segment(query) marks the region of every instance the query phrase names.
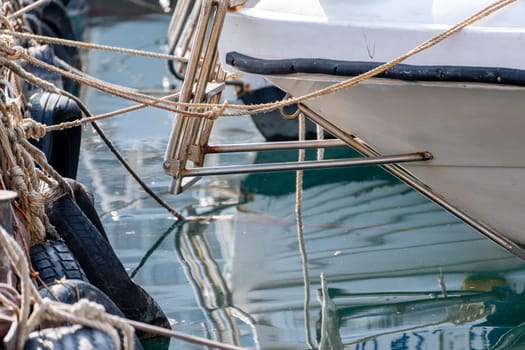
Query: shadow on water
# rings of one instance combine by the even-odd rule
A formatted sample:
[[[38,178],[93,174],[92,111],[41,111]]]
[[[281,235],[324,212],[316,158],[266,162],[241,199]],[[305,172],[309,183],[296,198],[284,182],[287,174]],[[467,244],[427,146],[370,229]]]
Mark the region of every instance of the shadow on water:
[[[375,167],[305,171],[301,214],[308,263],[311,295],[309,328],[316,344],[328,333],[334,343],[337,335],[347,349],[519,349],[523,344],[525,264],[423,197]],[[302,349],[306,348],[303,267],[297,241],[297,220],[295,212],[295,172],[204,179],[183,196],[172,196],[167,191],[170,179],[161,171],[161,163],[172,119],[168,113],[149,109],[101,123],[116,145],[145,180],[162,198],[195,219],[178,224],[130,179],[88,127],[84,131],[79,180],[93,189],[109,237],[121,260],[137,282],[153,295],[169,317],[175,330],[254,348],[267,349]],[[96,42],[159,51],[164,49],[168,17],[150,15],[107,22],[99,26],[96,20],[87,34]],[[146,88],[160,87],[168,74],[166,63],[93,52],[88,56],[89,72],[112,82]],[[219,121],[214,139],[240,142],[261,138],[248,118],[232,121]],[[97,112],[107,112],[126,104],[89,89],[85,94],[88,105]],[[291,161],[297,158],[296,152],[262,152],[243,159],[250,162]],[[327,156],[346,157],[356,155],[350,149],[327,150]],[[172,340],[170,349],[191,349],[199,347]],[[326,277],[326,294],[321,293],[321,273]]]

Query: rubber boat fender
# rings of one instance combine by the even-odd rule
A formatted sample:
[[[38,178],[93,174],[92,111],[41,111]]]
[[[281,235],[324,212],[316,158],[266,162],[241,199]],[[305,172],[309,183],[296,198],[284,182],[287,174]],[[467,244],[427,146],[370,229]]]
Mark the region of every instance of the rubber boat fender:
[[[30,333],[24,345],[24,350],[65,350],[86,349],[109,350],[121,350],[116,348],[115,344],[109,335],[102,331],[90,328],[87,328],[76,325],[74,326],[49,328]]]
[[[71,188],[73,192],[75,202],[82,211],[102,235],[106,241],[110,242],[109,241],[107,234],[103,226],[99,216],[95,208],[95,199],[93,194],[86,186],[79,182],[73,179],[69,178],[64,178]]]
[[[238,52],[227,52],[225,59],[226,63],[246,73],[265,75],[277,75],[303,73],[312,74],[324,74],[336,76],[357,76],[385,64],[385,62],[373,62],[351,61],[317,58],[266,59],[257,58],[245,55]],[[512,68],[479,66],[425,65],[414,65],[401,63],[374,77],[380,78],[397,79],[407,81],[428,81],[465,82],[492,84],[501,84],[521,86],[525,86],[525,70]]]
[[[86,299],[101,305],[104,307],[107,313],[121,317],[125,317],[121,310],[117,307],[113,301],[99,289],[87,282],[82,280],[72,280],[60,281],[60,282],[45,288],[40,288],[39,293],[43,298],[47,298],[67,304],[73,304],[77,302],[81,299]],[[140,350],[142,346],[137,336],[135,336],[135,349]]]
[[[73,304],[77,302],[81,299],[86,299],[104,306],[107,313],[121,317],[124,317],[124,315],[111,299],[100,290],[88,282],[83,280],[70,279],[70,280],[61,281],[52,285],[39,289],[39,293],[42,298],[47,298],[67,304]]]
[[[66,8],[60,0],[49,0],[42,5],[28,12],[34,14],[45,23],[46,23],[55,35],[55,37],[71,40],[78,40],[75,36],[69,16],[68,16]],[[78,63],[80,63],[80,57],[78,48],[66,46],[60,46],[66,48],[69,53],[71,58],[76,58]],[[24,1],[24,5],[28,5],[35,1]],[[80,65],[73,65],[77,68],[80,68]]]
[[[32,32],[35,34],[65,39],[72,40],[76,40],[70,21],[65,8],[60,2],[50,0],[47,4],[38,9],[30,11],[24,15],[25,18]],[[77,69],[81,69],[82,65],[80,52],[77,47],[58,45],[52,45],[56,56]],[[70,79],[63,77],[64,89],[69,92],[78,95],[80,90],[80,84]]]
[[[46,206],[46,212],[50,220],[75,256],[86,274],[90,282],[104,292],[108,297],[112,299],[125,316],[130,319],[167,328],[170,328],[168,319],[155,300],[143,289],[132,281],[108,241],[102,236],[69,195],[65,195]],[[141,340],[155,335],[141,334]]]
[[[30,249],[30,256],[33,269],[39,273],[40,280],[38,280],[39,285],[42,281],[46,286],[64,278],[81,280],[87,282],[88,280],[83,270],[65,243],[59,240],[53,240],[33,245]]]
[[[88,7],[88,0],[59,0],[65,8],[71,23],[73,29],[73,33],[74,37],[78,40],[82,40],[83,36],[86,26],[86,22]]]
[[[20,65],[28,72],[52,84],[58,88],[64,89],[62,76],[56,73],[29,63],[23,60]],[[46,63],[57,66],[55,53],[52,47],[48,45],[38,45],[36,46],[31,46],[26,50],[30,56]],[[24,81],[22,85],[22,91],[27,100],[35,93],[41,92],[40,88],[26,81]]]
[[[82,131],[80,126],[72,128],[52,132],[46,134],[43,138],[38,141],[31,141],[44,152],[50,165],[63,177],[76,178],[78,165]],[[30,98],[28,110],[33,119],[43,124],[49,125],[53,125],[76,120],[81,118],[82,113],[77,103],[72,99],[66,96],[47,92],[33,94]]]

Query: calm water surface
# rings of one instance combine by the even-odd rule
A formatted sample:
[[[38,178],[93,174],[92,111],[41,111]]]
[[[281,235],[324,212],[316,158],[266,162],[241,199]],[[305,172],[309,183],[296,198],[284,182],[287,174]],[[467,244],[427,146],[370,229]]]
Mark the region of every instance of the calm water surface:
[[[175,221],[132,180],[90,127],[85,127],[78,179],[94,191],[99,212],[119,257],[135,280],[154,296],[169,317],[175,330],[253,348],[268,349],[307,349],[304,306],[304,271],[298,244],[295,208],[295,173],[287,173],[207,178],[181,196],[168,194],[170,179],[160,168],[173,118],[167,111],[147,109],[102,122],[101,126],[149,186],[173,207],[187,215],[210,216],[209,220],[195,221],[176,227]],[[310,287],[309,324],[314,345],[321,330],[320,275],[326,276],[329,297],[326,304],[329,333],[352,349],[488,349],[521,333],[520,325],[525,319],[524,285],[525,264],[405,186],[375,168],[311,171],[305,173],[302,214]],[[165,61],[93,51],[86,58],[87,72],[110,82],[146,90],[160,90],[178,83],[170,78]],[[128,19],[94,18],[85,36],[87,40],[103,44],[164,52],[169,16],[147,15]],[[212,137],[214,142],[261,141],[261,137],[248,118],[219,120]],[[89,89],[84,91],[84,99],[95,115],[127,106],[128,102]],[[295,152],[276,154],[249,154],[210,159],[210,163],[296,160]],[[173,340],[169,349],[201,349]],[[348,155],[349,151],[341,150],[335,156]]]

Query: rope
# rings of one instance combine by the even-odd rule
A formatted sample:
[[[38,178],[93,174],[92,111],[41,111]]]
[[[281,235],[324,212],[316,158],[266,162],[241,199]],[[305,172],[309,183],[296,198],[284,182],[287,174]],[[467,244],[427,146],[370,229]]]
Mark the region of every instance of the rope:
[[[66,122],[54,125],[44,126],[44,133],[54,131],[67,129],[106,119],[119,115],[145,108],[155,106],[156,103],[150,104],[144,103],[136,104],[136,105],[97,115],[91,117],[87,117],[69,122]],[[179,96],[180,92],[175,93],[160,98],[168,100]]]
[[[10,236],[4,228],[0,226],[0,244],[9,259],[14,270],[20,279],[21,287],[21,311],[19,316],[18,329],[17,349],[22,350],[29,333],[33,330],[45,319],[53,321],[64,321],[100,330],[109,335],[115,343],[117,349],[121,347],[119,335],[115,328],[119,328],[122,332],[124,341],[124,348],[133,350],[134,346],[133,337],[133,328],[123,318],[107,314],[103,306],[83,299],[72,305],[57,302],[42,298],[31,281],[27,259],[24,253],[13,237]],[[30,315],[31,299],[34,301],[33,310]]]
[[[192,107],[193,103],[184,103],[171,101],[164,99],[151,96],[134,91],[121,89],[91,77],[87,78],[86,75],[79,75],[54,66],[39,60],[27,54],[23,48],[18,47],[17,57],[25,60],[34,65],[48,70],[93,88],[125,99],[174,112],[185,116],[206,118],[210,113],[204,113],[192,112],[185,110],[179,109],[176,107]],[[14,68],[10,67],[24,79],[29,81],[38,86],[48,86],[52,84],[47,83],[18,67]],[[12,50],[1,46],[0,49],[9,55]],[[214,105],[206,104],[210,109],[216,107],[220,108],[220,104]],[[56,87],[48,87],[51,91],[56,92]]]
[[[307,343],[310,349],[314,349],[310,327],[310,314],[309,310],[310,306],[310,287],[308,261],[304,235],[304,227],[302,217],[302,205],[303,183],[303,171],[299,169],[296,173],[296,192],[295,211],[297,228],[299,251],[300,249],[303,272],[304,290],[305,299],[304,302],[304,316],[305,330]],[[305,119],[304,114],[300,112],[298,117],[299,119],[299,141],[305,141]],[[298,149],[298,162],[303,162],[305,158],[305,149]]]
[[[188,59],[183,57],[141,50],[118,47],[106,45],[89,43],[80,41],[70,40],[59,38],[19,32],[8,30],[0,30],[0,34],[8,35],[20,39],[33,40],[46,43],[65,46],[89,49],[93,49],[114,52],[124,54],[154,58],[172,61],[178,61],[182,63],[187,63]]]
[[[357,76],[317,91],[302,96],[271,103],[248,105],[230,105],[228,109],[240,110],[241,112],[222,113],[222,116],[242,116],[248,113],[264,113],[276,109],[295,104],[337,92],[355,85],[387,70],[416,54],[433,46],[468,26],[500,9],[513,3],[518,0],[499,0],[494,3],[455,25],[449,29],[433,37],[406,53],[376,68]],[[106,84],[99,82],[92,78],[81,77],[38,60],[28,55],[23,49],[19,48],[14,52],[2,45],[1,49],[8,54],[9,58],[22,58],[33,64],[89,86],[111,94],[143,104],[150,104],[185,116],[206,118],[210,118],[210,113],[191,112],[184,109],[192,107],[206,109],[221,108],[221,104],[199,103],[186,103],[169,101],[127,90],[127,94]],[[134,54],[142,54],[161,58],[160,54],[147,53],[138,50],[116,49],[109,46],[96,45],[97,48],[110,50],[114,49],[118,52]],[[39,36],[8,31],[0,31],[2,33],[19,37],[37,39]],[[84,43],[86,47],[95,48],[94,44],[88,44]],[[81,43],[72,41],[71,45]],[[68,42],[59,42],[64,46]],[[47,39],[46,36],[39,39]],[[161,57],[167,59],[169,57]]]
[[[447,30],[433,37],[406,53],[386,63],[360,75],[325,88],[302,96],[271,103],[248,105],[231,105],[227,108],[243,111],[237,112],[222,113],[222,116],[242,116],[248,113],[262,113],[337,92],[355,85],[387,70],[416,54],[433,46],[475,22],[490,15],[494,12],[513,3],[518,0],[498,0]],[[199,103],[187,103],[168,101],[139,93],[127,91],[128,95],[119,90],[90,78],[81,77],[38,60],[28,55],[22,48],[13,49],[2,45],[1,49],[7,53],[9,59],[22,58],[31,63],[67,77],[71,79],[114,95],[146,105],[151,105],[187,116],[209,118],[211,113],[190,112],[185,109],[190,107],[208,109],[221,108],[221,104]],[[166,59],[174,59],[175,56],[159,54],[137,50],[118,48],[102,45],[98,45],[60,39],[2,30],[0,33],[26,39],[45,40],[58,44],[101,49],[123,53],[133,54]]]
[[[35,305],[34,310],[27,323],[27,328],[30,332],[37,327],[44,319],[51,321],[64,321],[90,328],[97,329],[109,335],[115,344],[116,349],[122,348],[132,350],[134,349],[134,329],[123,319],[117,316],[107,314],[103,306],[85,299],[80,299],[77,303],[70,305],[50,300],[46,298],[41,300]],[[121,330],[123,335],[123,343],[122,346],[117,328]]]
[[[12,14],[8,15],[7,18],[8,20],[12,20],[32,10],[48,3],[49,3],[49,0],[38,0],[31,4],[27,6],[26,6]]]
[[[3,158],[2,168],[5,175],[8,187],[17,191],[22,210],[26,213],[28,220],[30,236],[33,242],[39,242],[44,240],[46,233],[46,228],[47,224],[42,195],[36,189],[39,183],[33,163],[26,151],[20,145],[23,132],[6,128],[2,125],[0,128],[0,144],[2,148]]]

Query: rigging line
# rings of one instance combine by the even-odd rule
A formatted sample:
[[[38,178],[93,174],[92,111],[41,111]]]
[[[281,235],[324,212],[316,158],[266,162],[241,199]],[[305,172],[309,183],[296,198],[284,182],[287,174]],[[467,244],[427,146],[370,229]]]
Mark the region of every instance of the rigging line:
[[[159,197],[140,177],[131,167],[111,141],[96,122],[92,122],[92,126],[102,139],[110,150],[121,164],[135,180],[157,203],[163,207],[174,216],[177,220],[181,221],[185,220],[184,216],[183,216],[174,209],[166,202]]]
[[[4,30],[0,30],[0,34],[10,35],[19,39],[33,40],[52,44],[89,49],[93,49],[114,52],[131,55],[162,59],[170,61],[177,61],[181,63],[187,63],[188,59],[183,57],[160,53],[142,50],[125,48],[101,44],[97,44],[80,41],[64,39],[40,35]]]
[[[302,218],[302,206],[303,184],[303,170],[298,170],[296,173],[296,199],[295,210],[297,226],[298,243],[302,261],[304,288],[304,322],[306,338],[307,343],[310,349],[314,349],[316,348],[313,344],[310,326],[310,314],[309,310],[310,306],[310,286],[308,262],[307,254],[304,236],[304,226]],[[305,141],[305,117],[303,113],[299,111],[299,141]],[[305,158],[305,149],[298,149],[298,162],[303,162]]]
[[[358,84],[375,76],[391,68],[412,56],[429,48],[439,43],[468,26],[519,0],[499,0],[475,13],[447,30],[438,34],[398,57],[373,69],[351,78],[316,91],[297,97],[278,102],[249,105],[236,108],[248,110],[252,113],[262,113],[270,111],[283,106],[287,106],[331,94]],[[238,113],[226,113],[222,116],[236,116],[241,115]]]
[[[12,20],[26,13],[27,12],[46,4],[50,1],[48,0],[39,0],[29,5],[24,7],[17,11],[9,15],[7,15],[7,20]]]
[[[177,107],[193,107],[193,103],[182,103],[154,97],[129,90],[124,90],[111,86],[111,85],[93,78],[80,75],[61,69],[37,59],[27,54],[23,48],[19,48],[16,53],[23,59],[30,63],[61,75],[101,91],[129,100],[139,103],[156,104],[155,107],[188,116],[193,117],[208,117],[210,113],[193,112],[176,108]],[[0,49],[8,54],[11,54],[12,49],[4,47],[0,47]],[[218,108],[222,107],[223,105],[216,104]],[[17,71],[21,72],[22,68],[18,68]],[[212,104],[204,104],[208,107]],[[25,72],[26,75],[30,73]]]
[[[511,4],[518,0],[499,0],[494,3],[477,12],[471,16],[453,26],[447,30],[431,38],[413,49],[394,59],[367,72],[320,90],[301,96],[282,101],[262,104],[246,105],[230,105],[229,109],[235,109],[252,113],[264,113],[285,106],[294,104],[337,92],[355,85],[387,70],[410,57],[435,45],[464,28],[490,15],[494,12]],[[21,54],[24,58],[32,63],[85,84],[106,92],[103,88],[91,85],[85,80],[81,81],[65,74],[64,71],[57,71],[55,67],[43,63],[39,64],[36,60],[26,54]],[[217,104],[201,103],[192,103],[172,102],[167,105],[189,108],[204,108],[221,107]],[[198,113],[167,107],[159,104],[158,108],[165,109],[185,115],[195,117],[208,117],[208,113]],[[32,37],[34,35],[2,30],[0,30],[0,34],[7,34],[20,37]],[[232,117],[246,115],[242,112],[237,112],[233,113],[222,113],[222,116]],[[117,92],[109,92],[123,98],[130,99],[136,102],[141,102]],[[133,94],[147,100],[159,100],[147,95],[139,94]],[[113,50],[111,46],[97,45],[109,50]],[[51,38],[39,36],[43,39]],[[89,46],[95,44],[87,44],[83,44]],[[80,43],[78,42],[72,41],[72,43]],[[140,52],[140,50],[130,50]],[[175,57],[170,55],[163,55],[166,56]]]
[[[89,123],[106,119],[116,116],[148,107],[154,107],[156,103],[151,104],[147,103],[141,103],[143,104],[138,104],[124,108],[109,112],[90,117],[87,117],[68,122],[64,122],[59,124],[53,125],[45,126],[45,131],[48,132],[67,129],[87,124]],[[174,98],[179,96],[180,92],[176,92],[176,93],[162,97],[162,99],[169,99]]]

